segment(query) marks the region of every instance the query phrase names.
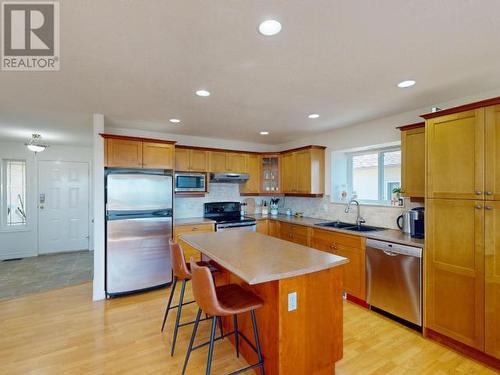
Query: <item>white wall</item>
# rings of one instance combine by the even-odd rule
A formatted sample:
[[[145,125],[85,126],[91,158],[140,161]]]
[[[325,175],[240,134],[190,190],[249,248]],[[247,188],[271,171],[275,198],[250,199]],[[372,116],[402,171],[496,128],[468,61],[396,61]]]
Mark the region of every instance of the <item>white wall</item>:
[[[104,116],[101,114],[93,114],[93,173],[94,182],[93,187],[94,205],[93,215],[94,237],[94,269],[93,292],[93,300],[100,300],[105,298],[105,213],[104,156],[104,141],[100,135],[104,130]]]
[[[27,225],[25,229],[14,231],[0,231],[0,259],[7,259],[34,256],[38,255],[38,214],[37,209],[38,181],[37,177],[38,161],[61,161],[88,162],[91,169],[91,155],[92,149],[87,147],[74,147],[54,145],[50,147],[41,153],[35,154],[27,149],[23,143],[11,142],[4,142],[0,141],[0,159],[19,159],[27,161],[27,196],[26,201],[27,219]],[[89,232],[90,237],[89,241],[91,248],[93,243],[92,236],[92,231]],[[90,183],[92,187],[92,179]]]

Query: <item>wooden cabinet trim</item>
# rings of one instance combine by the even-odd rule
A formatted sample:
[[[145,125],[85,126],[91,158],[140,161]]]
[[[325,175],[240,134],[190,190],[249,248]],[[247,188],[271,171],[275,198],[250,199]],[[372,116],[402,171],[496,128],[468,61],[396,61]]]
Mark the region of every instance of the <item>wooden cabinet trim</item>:
[[[480,108],[487,107],[500,104],[500,96],[498,97],[492,98],[484,100],[463,105],[435,112],[421,115],[419,116],[427,120],[430,119],[446,115],[472,110]]]
[[[104,133],[100,133],[101,136],[106,139],[117,139],[134,141],[143,142],[161,143],[170,144],[174,144],[177,142],[175,141],[164,140],[156,139],[146,138],[127,136],[117,135]]]

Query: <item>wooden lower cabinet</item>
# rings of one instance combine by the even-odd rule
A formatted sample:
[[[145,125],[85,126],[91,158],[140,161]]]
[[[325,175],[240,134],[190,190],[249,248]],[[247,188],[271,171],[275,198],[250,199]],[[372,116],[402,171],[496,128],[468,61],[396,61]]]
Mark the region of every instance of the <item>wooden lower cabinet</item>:
[[[195,225],[178,225],[174,226],[174,241],[179,242],[180,235],[188,233],[207,232],[214,232],[214,224],[199,224]],[[192,256],[196,261],[201,261],[201,253],[186,243],[182,241],[181,242],[182,249],[186,260],[188,263]]]
[[[365,238],[341,233],[318,229],[314,228],[312,234],[311,243],[311,247],[337,255],[344,257],[349,259],[349,263],[345,264],[343,275],[345,292],[364,301],[366,300],[365,271]]]
[[[280,238],[280,222],[276,220],[269,220],[268,223],[268,235],[278,238]]]
[[[280,224],[280,237],[281,239],[296,243],[302,245],[306,246],[310,246],[310,236],[311,228],[306,226],[299,225],[282,222]]]
[[[485,204],[485,311],[485,352],[499,359],[500,359],[500,201],[486,201]]]
[[[256,223],[256,231],[259,233],[268,235],[269,234],[268,225],[269,227],[269,222],[266,218],[265,220],[258,220]]]
[[[484,350],[484,331],[485,315],[484,284],[484,201],[449,199],[426,199],[426,235],[425,264],[424,273],[426,290],[425,301],[425,327],[479,350]]]

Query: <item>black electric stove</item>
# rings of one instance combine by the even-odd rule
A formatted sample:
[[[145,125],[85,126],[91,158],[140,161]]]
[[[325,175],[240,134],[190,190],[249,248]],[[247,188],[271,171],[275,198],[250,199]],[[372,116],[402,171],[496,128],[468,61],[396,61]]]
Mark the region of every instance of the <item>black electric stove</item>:
[[[204,217],[216,221],[216,230],[218,231],[231,228],[243,228],[249,230],[255,230],[256,220],[252,218],[241,216],[241,202],[212,202],[204,204]]]

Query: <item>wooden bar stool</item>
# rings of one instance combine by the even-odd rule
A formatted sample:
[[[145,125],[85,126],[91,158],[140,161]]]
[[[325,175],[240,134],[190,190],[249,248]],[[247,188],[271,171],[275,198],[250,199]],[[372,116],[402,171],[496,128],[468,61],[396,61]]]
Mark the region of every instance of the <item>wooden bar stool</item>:
[[[209,268],[195,264],[191,257],[192,286],[194,297],[199,307],[182,372],[184,374],[192,351],[207,345],[209,346],[206,370],[206,374],[210,375],[214,346],[214,342],[224,337],[234,334],[235,338],[236,353],[239,358],[239,340],[241,336],[258,356],[258,362],[238,370],[230,374],[238,374],[254,368],[260,368],[261,375],[265,374],[263,358],[260,345],[258,330],[255,314],[255,310],[263,306],[263,302],[259,297],[237,285],[232,284],[216,287],[211,276]],[[209,341],[193,347],[202,312],[212,316],[212,323]],[[250,311],[255,342],[255,347],[244,334],[238,330],[237,315]],[[234,331],[215,339],[216,321],[219,317],[233,316],[234,327]]]
[[[169,311],[177,308],[177,314],[174,328],[171,351],[171,356],[174,355],[177,336],[179,328],[185,326],[196,323],[193,321],[180,323],[182,310],[182,307],[194,303],[195,301],[184,302],[184,297],[186,285],[189,280],[191,280],[191,263],[186,264],[182,250],[179,244],[172,240],[169,241],[170,249],[170,254],[173,273],[173,283],[171,289],[170,294],[165,312],[161,330],[163,332],[165,326]],[[172,301],[178,281],[182,281],[182,285],[178,304],[172,307]],[[201,266],[207,267],[212,274],[219,270],[210,262],[196,262]],[[223,336],[222,325],[222,321],[219,317],[221,336]],[[211,319],[207,316],[204,320]]]

